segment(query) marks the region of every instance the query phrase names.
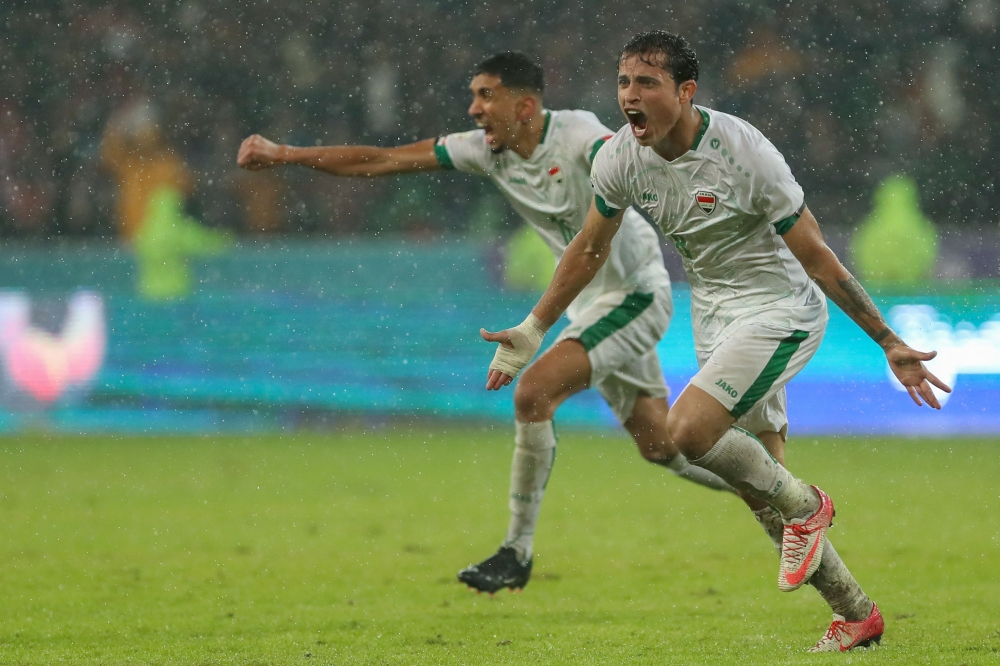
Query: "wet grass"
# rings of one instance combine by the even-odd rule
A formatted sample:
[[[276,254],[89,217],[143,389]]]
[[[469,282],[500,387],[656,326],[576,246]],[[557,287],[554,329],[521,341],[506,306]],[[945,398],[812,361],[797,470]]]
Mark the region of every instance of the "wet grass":
[[[508,430],[430,428],[243,438],[4,438],[0,446],[0,664],[526,664],[760,664],[793,663],[1000,664],[1000,440],[792,439],[788,462],[799,475],[829,491],[839,511],[831,539],[882,609],[889,624],[882,648],[871,653],[816,657],[804,653],[829,624],[829,611],[811,588],[784,595],[776,589],[776,557],[747,511],[731,497],[691,486],[641,461],[623,436],[561,432],[560,451],[538,531],[535,577],[522,595],[476,596],[455,582],[456,570],[493,552],[505,528],[511,438]]]

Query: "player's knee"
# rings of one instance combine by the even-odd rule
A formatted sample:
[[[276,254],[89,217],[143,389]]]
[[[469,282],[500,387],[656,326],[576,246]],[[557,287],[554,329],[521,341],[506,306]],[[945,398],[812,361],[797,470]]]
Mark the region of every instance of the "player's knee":
[[[639,447],[639,454],[648,462],[663,466],[669,466],[677,456],[676,452],[667,447],[647,448]]]
[[[667,434],[670,442],[676,450],[690,459],[701,456],[704,445],[704,437],[700,430],[698,419],[692,418],[677,410],[671,410],[667,420]]]
[[[517,417],[524,421],[538,421],[551,419],[553,415],[553,409],[551,396],[544,386],[534,381],[530,374],[522,377],[514,392],[514,401]]]
[[[677,452],[675,448],[661,438],[651,437],[646,432],[637,432],[633,429],[629,428],[637,447],[638,452],[647,461],[655,464],[666,465],[676,456]]]

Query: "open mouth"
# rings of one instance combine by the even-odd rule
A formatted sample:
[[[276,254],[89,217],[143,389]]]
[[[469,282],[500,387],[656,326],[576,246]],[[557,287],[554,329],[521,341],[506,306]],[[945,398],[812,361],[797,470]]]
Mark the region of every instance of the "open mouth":
[[[647,127],[647,117],[643,112],[633,109],[629,109],[625,112],[634,136],[641,137],[645,134]]]
[[[492,143],[496,137],[494,132],[492,126],[486,123],[476,119],[476,124],[478,128],[484,130],[485,137],[488,143]]]

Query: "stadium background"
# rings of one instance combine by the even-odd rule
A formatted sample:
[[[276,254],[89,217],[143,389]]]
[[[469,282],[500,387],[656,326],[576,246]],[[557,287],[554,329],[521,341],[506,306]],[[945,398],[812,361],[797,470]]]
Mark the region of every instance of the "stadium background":
[[[620,125],[613,84],[615,54],[626,36],[659,25],[688,34],[702,61],[698,102],[749,119],[783,151],[837,252],[865,277],[880,305],[905,336],[942,352],[936,370],[954,380],[956,391],[940,414],[914,409],[905,394],[893,390],[878,349],[836,311],[822,351],[789,389],[793,428],[809,433],[1000,433],[1000,249],[997,178],[1000,90],[989,82],[1000,65],[995,43],[1000,8],[994,0],[795,3],[755,2],[658,3],[634,12],[601,2],[498,3],[490,5],[452,1],[331,3],[293,2],[20,2],[6,3],[0,34],[0,344],[3,369],[0,430],[171,432],[266,431],[419,418],[509,421],[510,394],[488,395],[480,387],[491,351],[476,331],[516,322],[537,296],[510,266],[523,258],[528,274],[546,270],[533,262],[519,222],[488,183],[457,174],[371,180],[337,179],[295,168],[248,174],[233,165],[239,141],[252,132],[297,145],[348,143],[396,144],[469,128],[467,81],[476,61],[497,50],[520,49],[538,57],[547,73],[546,106],[591,109],[611,127]],[[899,256],[914,269],[890,276],[864,265],[855,251],[858,230],[878,217],[878,189],[899,173],[911,179],[919,198],[906,213],[918,223],[897,234],[925,253],[889,243],[875,249],[885,257]],[[668,382],[676,393],[695,370],[683,273],[672,246],[663,249],[676,286],[676,318],[660,349]],[[614,424],[598,396],[587,393],[562,408],[559,423],[588,427]],[[158,197],[128,179],[137,164],[172,185],[174,198]]]
[[[836,252],[860,275],[892,322],[913,344],[942,352],[936,370],[956,386],[942,412],[917,408],[889,383],[879,350],[835,309],[820,353],[790,386],[789,467],[836,498],[835,546],[885,615],[888,630],[878,652],[847,658],[871,664],[995,664],[1000,653],[1000,457],[1000,237],[996,180],[1000,131],[999,0],[828,0],[824,3],[709,0],[691,3],[243,0],[4,0],[0,5],[0,562],[0,664],[15,664],[816,664],[805,651],[829,626],[828,610],[814,592],[775,593],[773,549],[734,497],[695,488],[643,460],[591,391],[562,406],[559,455],[539,526],[532,581],[523,595],[475,596],[456,583],[455,571],[495,550],[506,522],[513,429],[510,394],[481,391],[490,350],[476,331],[519,321],[552,264],[489,184],[454,173],[364,181],[289,169],[250,173],[233,167],[239,141],[251,131],[294,144],[398,143],[467,129],[468,77],[477,60],[496,50],[522,49],[538,57],[547,70],[547,106],[588,108],[615,128],[614,59],[624,39],[640,29],[664,27],[688,34],[703,60],[698,102],[749,118],[785,153]],[[694,370],[687,289],[676,252],[667,244],[663,252],[675,284],[676,317],[661,350],[665,374],[675,394]]]

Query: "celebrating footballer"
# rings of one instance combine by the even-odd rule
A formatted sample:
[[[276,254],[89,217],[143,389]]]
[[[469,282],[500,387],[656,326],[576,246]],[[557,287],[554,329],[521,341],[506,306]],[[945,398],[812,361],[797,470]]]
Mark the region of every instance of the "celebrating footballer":
[[[690,282],[695,345],[700,368],[666,416],[669,442],[692,463],[719,476],[743,494],[766,531],[780,547],[779,590],[792,591],[811,582],[835,612],[833,624],[811,651],[842,651],[879,642],[885,625],[878,607],[865,595],[825,536],[834,515],[834,503],[821,489],[801,482],[782,465],[787,424],[784,387],[816,353],[827,324],[826,294],[884,350],[891,370],[917,404],[941,408],[930,386],[951,390],[922,365],[936,355],[913,350],[891,330],[866,292],[829,249],[795,179],[780,153],[759,131],[741,119],[694,104],[699,70],[697,56],[682,37],[661,30],[635,36],[620,52],[617,83],[619,105],[629,123],[602,145],[592,164],[593,202],[582,229],[567,247],[549,287],[524,323],[495,335],[501,342],[489,369],[487,387],[495,390],[507,385],[533,357],[546,331],[608,263],[626,208],[640,207],[678,247]]]

